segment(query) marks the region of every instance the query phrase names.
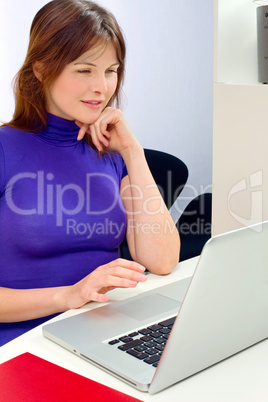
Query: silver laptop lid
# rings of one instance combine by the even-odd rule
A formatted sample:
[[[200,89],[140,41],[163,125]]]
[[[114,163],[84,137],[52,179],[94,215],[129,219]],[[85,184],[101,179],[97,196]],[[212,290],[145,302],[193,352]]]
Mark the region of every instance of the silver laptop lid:
[[[220,361],[268,337],[268,221],[260,224],[213,237],[205,246],[182,305],[150,388],[150,393],[154,393]]]

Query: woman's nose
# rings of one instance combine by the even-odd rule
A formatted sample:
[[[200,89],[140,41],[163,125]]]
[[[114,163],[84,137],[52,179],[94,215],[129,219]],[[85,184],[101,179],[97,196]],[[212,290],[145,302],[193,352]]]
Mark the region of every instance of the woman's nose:
[[[105,76],[101,74],[99,74],[93,78],[91,84],[91,90],[94,92],[103,93],[103,94],[107,92],[107,84]]]

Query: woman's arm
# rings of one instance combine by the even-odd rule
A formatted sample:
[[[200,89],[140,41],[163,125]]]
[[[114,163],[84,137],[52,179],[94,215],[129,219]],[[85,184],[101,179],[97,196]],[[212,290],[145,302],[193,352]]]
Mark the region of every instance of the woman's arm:
[[[120,110],[108,107],[102,113],[97,121],[88,127],[94,144],[98,150],[102,150],[103,145],[112,150],[119,152],[124,160],[128,171],[128,176],[122,180],[121,189],[121,195],[127,214],[128,223],[127,232],[127,238],[130,252],[134,260],[142,264],[153,273],[160,274],[167,274],[176,266],[179,260],[180,244],[179,234],[169,213],[152,176],[146,161],[143,149],[132,132],[124,116]],[[86,131],[87,126],[79,124],[81,128],[79,139]]]
[[[68,286],[26,290],[14,289],[0,287],[0,322],[15,322],[28,320],[43,317],[73,309],[78,308],[91,301],[103,302],[108,301],[109,297],[105,293],[114,288],[133,288],[140,282],[144,282],[147,278],[143,273],[146,268],[135,262],[122,259],[118,259],[99,267],[83,279],[72,286]]]
[[[121,195],[127,214],[127,240],[131,256],[136,261],[144,265],[150,272],[158,274],[168,274],[177,265],[179,260],[180,244],[179,234],[148,167],[143,151],[137,150],[137,153],[130,154],[127,161],[128,176],[122,179],[121,188]]]

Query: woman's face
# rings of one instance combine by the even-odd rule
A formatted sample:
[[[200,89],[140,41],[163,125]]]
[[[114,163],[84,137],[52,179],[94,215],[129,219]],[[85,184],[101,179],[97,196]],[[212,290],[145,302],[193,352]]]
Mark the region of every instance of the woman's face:
[[[92,49],[81,55],[78,59],[67,65],[59,76],[46,91],[47,111],[52,114],[70,120],[78,120],[84,123],[91,124],[96,121],[116,90],[118,78],[117,71],[120,64],[117,57],[115,48],[110,43],[107,47],[99,46]]]

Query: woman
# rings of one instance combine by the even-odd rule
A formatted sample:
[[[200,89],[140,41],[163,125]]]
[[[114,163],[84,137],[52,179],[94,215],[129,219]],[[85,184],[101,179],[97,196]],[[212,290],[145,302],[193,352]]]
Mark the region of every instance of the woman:
[[[125,57],[125,45],[123,36],[115,19],[110,13],[92,2],[84,0],[54,0],[44,6],[36,15],[32,23],[28,52],[24,63],[16,78],[15,92],[16,106],[12,121],[0,128],[0,228],[0,344],[3,344],[57,314],[72,308],[78,308],[90,301],[104,302],[108,300],[107,291],[116,288],[131,288],[146,280],[145,268],[156,274],[168,274],[178,263],[180,244],[178,234],[151,175],[145,159],[143,150],[130,129],[122,112],[112,105],[118,101],[124,75]],[[119,246],[126,234],[133,261],[119,259]]]

